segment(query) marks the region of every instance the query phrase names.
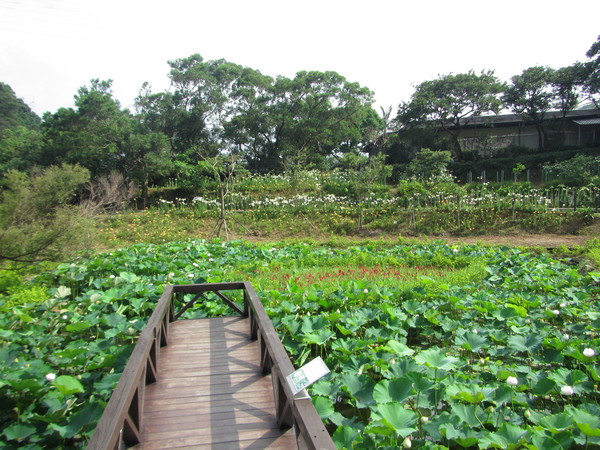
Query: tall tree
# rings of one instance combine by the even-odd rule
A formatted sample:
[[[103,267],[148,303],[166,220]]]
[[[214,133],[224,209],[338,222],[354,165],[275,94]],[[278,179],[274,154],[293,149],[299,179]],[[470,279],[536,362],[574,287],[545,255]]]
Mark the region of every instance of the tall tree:
[[[511,78],[511,83],[505,90],[503,99],[506,105],[514,112],[521,115],[525,121],[529,121],[533,123],[537,131],[538,137],[538,148],[541,152],[546,146],[546,134],[545,121],[546,115],[551,109],[553,105],[554,97],[552,90],[552,83],[554,75],[554,70],[548,67],[535,66],[525,69],[520,75],[516,75]]]
[[[405,127],[429,121],[433,121],[445,132],[450,136],[453,146],[452,155],[455,160],[463,159],[463,152],[459,138],[465,126],[476,117],[492,113],[498,114],[502,104],[499,96],[503,89],[503,84],[498,80],[493,71],[482,71],[479,75],[470,70],[467,74],[454,74],[444,75],[434,80],[425,81],[417,86],[411,98],[410,102],[401,104],[398,112],[397,121]]]
[[[90,86],[82,86],[75,97],[75,108],[62,108],[53,114],[46,113],[42,128],[46,143],[46,165],[59,164],[63,162],[72,163],[78,163],[87,168],[93,175],[106,174],[119,169],[119,160],[122,154],[126,153],[126,139],[130,129],[130,116],[128,111],[122,111],[118,102],[112,96],[112,80],[103,81],[96,79],[91,81]]]
[[[90,171],[94,177],[108,174],[117,171],[139,184],[144,202],[148,195],[148,183],[152,178],[166,173],[170,165],[170,151],[167,138],[162,133],[153,133],[141,118],[136,118],[127,110],[122,108],[112,95],[112,81],[101,81],[96,79],[91,81],[91,85],[80,88],[75,98],[75,108],[62,108],[53,115],[47,114],[43,124],[43,132],[46,142],[46,165],[62,163],[79,163]]]
[[[566,115],[577,107],[583,95],[582,87],[585,77],[585,66],[579,63],[555,70],[552,75],[551,83],[553,98],[552,107],[561,113],[561,117],[558,127],[558,134],[561,135],[566,121]]]
[[[4,130],[14,128],[19,126],[23,126],[30,129],[37,129],[41,121],[40,117],[32,111],[28,105],[18,98],[10,86],[4,83],[0,82],[0,134]]]
[[[334,72],[313,72],[299,72],[294,79],[278,78],[274,86],[275,98],[273,109],[276,120],[273,134],[282,166],[302,166],[308,164],[321,164],[325,158],[337,153],[343,153],[364,145],[366,125],[372,111],[373,94],[369,89],[362,87],[357,83],[348,82],[344,77]]]
[[[255,70],[222,60],[205,61],[199,54],[169,62],[172,92],[168,94],[145,94],[139,98],[139,104],[153,125],[168,135],[177,159],[188,168],[197,164],[199,154],[210,157],[223,153],[238,152],[252,170],[281,170],[284,165],[295,164],[319,163],[334,152],[342,152],[362,144],[365,126],[371,113],[372,93],[334,72],[299,72],[294,78],[278,77],[275,81]],[[163,117],[157,110],[165,112]]]
[[[43,141],[41,133],[37,130],[28,128],[24,126],[17,126],[17,127],[5,129],[0,135],[0,175],[4,174],[9,170],[16,170],[24,172],[30,172],[35,166],[39,166],[42,162],[43,146]]]
[[[589,61],[584,64],[585,70],[584,89],[590,99],[595,104],[597,108],[600,108],[600,34],[595,43],[590,48],[586,54],[589,60]]]

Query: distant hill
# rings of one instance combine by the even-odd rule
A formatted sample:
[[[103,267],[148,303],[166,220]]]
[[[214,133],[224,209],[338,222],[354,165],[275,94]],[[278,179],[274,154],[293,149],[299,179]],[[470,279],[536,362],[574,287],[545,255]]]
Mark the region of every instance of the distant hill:
[[[32,111],[30,107],[17,97],[15,93],[10,86],[4,83],[0,82],[0,132],[5,129],[12,128],[19,126],[24,126],[33,129],[38,127],[41,122],[40,117]]]

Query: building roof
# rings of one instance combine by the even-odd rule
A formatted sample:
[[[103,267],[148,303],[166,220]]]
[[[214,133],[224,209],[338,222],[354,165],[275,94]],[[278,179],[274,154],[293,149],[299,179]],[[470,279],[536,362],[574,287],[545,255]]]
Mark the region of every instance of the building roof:
[[[516,126],[526,121],[521,114],[501,114],[491,116],[481,116],[466,118],[466,122],[463,128],[501,127],[506,126]],[[587,104],[577,109],[567,112],[566,117],[571,120],[576,121],[586,120],[586,118],[595,119],[600,118],[600,110],[592,105],[592,109]],[[546,113],[545,120],[558,120],[562,119],[562,112],[558,111],[551,111]]]
[[[579,125],[600,125],[600,118],[591,118],[593,119],[574,120],[572,121],[575,123]]]

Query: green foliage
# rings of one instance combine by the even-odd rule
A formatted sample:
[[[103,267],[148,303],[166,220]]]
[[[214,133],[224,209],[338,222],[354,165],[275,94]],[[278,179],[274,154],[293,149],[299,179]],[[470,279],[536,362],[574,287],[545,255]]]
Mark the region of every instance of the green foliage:
[[[13,287],[7,292],[5,307],[17,307],[29,304],[38,304],[45,301],[49,298],[47,290],[44,286],[37,286],[25,286]]]
[[[86,222],[71,204],[78,189],[89,180],[89,172],[81,167],[63,164],[59,167],[50,167],[35,175],[31,176],[15,171],[9,171],[3,181],[5,188],[0,198],[0,259],[21,263],[28,263],[59,257],[77,245],[85,235],[84,231]]]
[[[291,172],[315,165],[324,168],[326,158],[338,152],[344,152],[364,144],[385,126],[371,107],[373,94],[368,90],[334,72],[299,71],[293,79],[282,77],[272,78],[263,75],[258,71],[223,60],[205,61],[199,53],[170,62],[170,78],[174,89],[172,93],[152,94],[146,90],[138,99],[138,107],[151,130],[166,134],[169,138],[178,164],[176,169],[186,171],[185,166],[194,167],[199,159],[198,152],[205,156],[214,156],[219,153],[237,153],[244,158],[247,168],[253,172],[280,171],[284,168]]]
[[[583,88],[589,99],[591,99],[597,107],[600,105],[600,35],[590,48],[586,54],[589,60],[584,65],[584,69],[585,77],[583,81]]]
[[[462,130],[473,118],[490,113],[498,113],[501,108],[501,103],[499,96],[504,86],[496,77],[492,71],[482,71],[479,75],[471,71],[465,74],[450,74],[442,76],[436,79],[423,82],[417,86],[409,103],[404,103],[400,107],[397,121],[405,126],[409,126],[427,121],[433,121],[439,127],[451,136],[453,145],[452,156],[457,160],[463,159],[462,149],[459,139]]]
[[[88,169],[93,177],[106,176],[114,172],[121,172],[131,181],[137,182],[141,188],[142,199],[146,200],[148,196],[148,186],[151,179],[167,175],[171,168],[169,139],[163,134],[150,130],[142,117],[136,118],[127,110],[122,109],[119,102],[112,97],[112,80],[103,81],[96,79],[90,81],[90,86],[84,86],[79,89],[75,102],[76,108],[61,108],[54,114],[47,114],[42,125],[43,136],[45,141],[43,165],[57,165],[63,163],[79,164]]]
[[[40,119],[21,99],[17,98],[14,92],[9,85],[0,82],[0,137],[5,130],[20,127],[24,127],[30,129],[36,129],[39,125]]]
[[[559,181],[569,186],[583,186],[589,183],[593,184],[600,185],[600,157],[581,154],[579,154],[570,159],[552,164],[547,163],[543,166],[544,170],[553,176]]]
[[[551,110],[553,99],[553,93],[551,87],[552,80],[554,79],[554,70],[548,67],[536,66],[525,69],[520,75],[516,75],[511,78],[511,83],[504,92],[503,100],[508,107],[514,112],[521,115],[527,121],[531,121],[536,127],[538,134],[539,150],[545,149],[546,143],[546,132],[544,119],[547,113]]]
[[[5,130],[0,135],[0,174],[4,174],[10,169],[28,172],[34,167],[42,162],[43,144],[42,136],[39,131],[22,126],[17,127]]]
[[[371,448],[397,447],[408,439],[414,445],[447,447],[518,448],[531,444],[539,448],[599,446],[598,369],[599,273],[584,273],[547,255],[503,247],[449,246],[442,243],[385,245],[371,243],[344,248],[300,243],[267,245],[197,240],[156,245],[142,244],[62,265],[34,280],[28,288],[48,286],[47,299],[41,302],[0,302],[0,328],[3,344],[0,354],[0,432],[7,447],[83,448],[123,369],[135,338],[140,333],[165,285],[225,281],[246,277],[254,284],[290,356],[297,366],[319,354],[326,362],[332,373],[311,387],[312,401],[340,448],[366,447]],[[188,318],[232,314],[216,297],[210,297],[186,313]],[[340,278],[339,271],[351,267],[359,271]],[[309,283],[304,283],[313,267],[321,268]],[[362,276],[384,268],[376,278]],[[396,277],[399,272],[409,275],[405,281]]]
[[[452,161],[450,151],[433,151],[426,148],[421,148],[415,157],[408,165],[406,169],[406,176],[410,178],[414,178],[420,181],[425,181],[434,183],[438,180],[453,181],[447,170],[449,163]]]

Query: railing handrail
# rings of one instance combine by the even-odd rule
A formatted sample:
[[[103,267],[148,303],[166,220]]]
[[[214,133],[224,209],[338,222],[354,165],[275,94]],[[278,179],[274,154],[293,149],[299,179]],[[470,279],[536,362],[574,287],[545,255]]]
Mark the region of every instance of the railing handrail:
[[[251,323],[251,330],[256,330],[257,336],[250,336],[259,338],[261,353],[261,365],[264,372],[270,371],[273,380],[278,422],[283,425],[288,426],[296,425],[297,439],[302,437],[306,446],[310,449],[336,449],[335,445],[312,403],[309,397],[301,398],[295,398],[285,378],[295,371],[290,359],[251,283],[245,281],[245,299]],[[285,400],[278,395],[278,390],[283,393]],[[266,362],[267,357],[271,360]]]
[[[296,426],[296,438],[310,449],[335,449],[335,446],[309,398],[295,399],[284,378],[295,370],[264,308],[250,282],[233,282],[167,286],[159,300],[154,311],[139,338],[91,439],[87,448],[93,450],[121,449],[124,444],[134,444],[140,441],[141,426],[145,385],[156,381],[158,359],[161,346],[168,345],[169,323],[177,319],[180,314],[191,306],[205,292],[215,292],[225,302],[246,317],[250,317],[250,333],[252,339],[259,339],[261,366],[264,374],[271,372],[277,411],[278,422],[282,428]],[[244,304],[243,311],[236,307],[232,302],[218,291],[244,290]],[[175,315],[174,306],[175,294],[198,294]]]

